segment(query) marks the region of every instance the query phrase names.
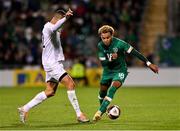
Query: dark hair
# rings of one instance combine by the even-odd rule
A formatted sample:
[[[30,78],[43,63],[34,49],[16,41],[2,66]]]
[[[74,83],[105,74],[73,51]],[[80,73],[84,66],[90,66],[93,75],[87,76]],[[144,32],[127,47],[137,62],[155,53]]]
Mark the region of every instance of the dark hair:
[[[55,11],[55,14],[59,14],[63,16],[64,15],[67,13],[63,10],[61,9],[59,9]]]

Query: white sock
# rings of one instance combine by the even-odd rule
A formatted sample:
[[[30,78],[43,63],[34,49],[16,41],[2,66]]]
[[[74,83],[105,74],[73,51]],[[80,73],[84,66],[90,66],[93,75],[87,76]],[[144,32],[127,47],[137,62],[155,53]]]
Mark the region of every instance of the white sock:
[[[23,107],[24,111],[27,112],[33,107],[39,104],[46,99],[47,99],[47,97],[44,91],[43,91],[39,93],[34,97],[34,98],[25,105]]]
[[[81,114],[81,112],[78,102],[75,92],[75,90],[69,90],[68,92],[67,90],[68,97],[76,113],[76,114],[78,118]]]

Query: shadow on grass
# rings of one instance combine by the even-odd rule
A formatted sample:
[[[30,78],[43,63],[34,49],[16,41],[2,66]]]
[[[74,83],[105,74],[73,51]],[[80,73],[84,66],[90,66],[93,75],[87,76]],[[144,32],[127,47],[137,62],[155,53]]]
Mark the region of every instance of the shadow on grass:
[[[82,126],[87,125],[94,124],[93,122],[83,123],[73,122],[75,123],[60,123],[46,122],[47,124],[41,124],[42,121],[37,121],[39,122],[28,123],[24,124],[20,123],[16,123],[10,124],[6,126],[0,126],[0,130],[3,129],[43,129],[54,128],[58,128],[56,129],[60,128],[64,128],[68,127],[68,129],[72,128],[73,130],[73,127]],[[37,124],[32,124],[35,123]],[[42,122],[44,123],[44,121]]]
[[[5,128],[10,129],[14,129],[24,127],[24,124],[18,123],[14,123],[6,126],[0,126],[0,129],[7,129]]]

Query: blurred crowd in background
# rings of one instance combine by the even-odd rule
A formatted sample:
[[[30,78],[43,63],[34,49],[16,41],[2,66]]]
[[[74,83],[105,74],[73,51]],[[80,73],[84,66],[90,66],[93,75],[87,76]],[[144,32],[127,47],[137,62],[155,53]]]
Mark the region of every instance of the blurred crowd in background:
[[[139,31],[141,24],[141,20],[144,8],[145,0],[109,0],[105,2],[102,0],[1,0],[0,3],[0,68],[20,68],[26,65],[41,65],[41,52],[42,48],[41,39],[41,32],[45,23],[50,19],[51,13],[57,9],[63,9],[68,10],[70,7],[74,12],[74,16],[68,20],[68,21],[64,26],[61,36],[62,44],[64,51],[67,66],[71,66],[76,59],[81,62],[87,67],[95,67],[99,66],[97,56],[96,47],[99,40],[100,40],[97,31],[99,27],[105,24],[109,24],[114,27],[116,31],[115,36],[116,36],[128,42],[138,50],[139,35]],[[127,62],[129,66],[133,66],[131,57],[127,57]]]

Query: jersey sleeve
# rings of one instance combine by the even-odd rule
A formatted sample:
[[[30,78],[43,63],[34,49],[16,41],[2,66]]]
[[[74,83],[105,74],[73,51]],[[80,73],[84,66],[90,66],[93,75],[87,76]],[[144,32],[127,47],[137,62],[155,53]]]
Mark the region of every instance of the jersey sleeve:
[[[124,41],[121,41],[123,44],[122,43],[124,51],[128,53],[128,54],[131,53],[132,49],[133,51],[133,47],[131,45]]]
[[[106,59],[106,57],[104,53],[102,48],[101,47],[99,43],[98,45],[98,56],[100,61],[105,61]]]
[[[106,56],[103,51],[103,50],[100,45],[99,43],[98,46],[98,55],[99,59],[101,62],[102,66],[106,66],[108,63],[109,62],[107,58],[106,57]]]
[[[141,54],[141,53],[136,50],[129,44],[124,41],[121,42],[123,42],[123,46],[124,52],[125,50],[128,54],[132,54],[132,55],[137,57],[138,58],[142,61],[144,62],[148,62],[148,59]]]
[[[54,32],[58,30],[60,27],[61,29],[61,27],[66,20],[66,17],[63,18],[56,22],[56,24],[54,24],[51,28],[52,32]]]
[[[98,46],[98,56],[100,61],[102,61],[106,60],[106,57],[101,48]]]
[[[138,58],[142,61],[146,63],[148,62],[148,59],[135,49],[134,48],[130,54],[137,57]]]

